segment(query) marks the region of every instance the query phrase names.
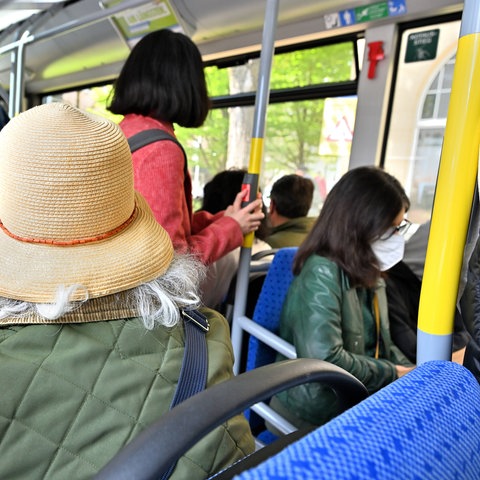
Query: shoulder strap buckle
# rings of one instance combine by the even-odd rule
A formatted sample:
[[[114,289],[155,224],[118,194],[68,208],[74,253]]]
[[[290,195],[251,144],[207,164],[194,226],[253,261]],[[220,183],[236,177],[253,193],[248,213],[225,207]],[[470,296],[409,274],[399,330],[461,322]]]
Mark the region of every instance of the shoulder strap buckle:
[[[201,313],[197,310],[181,310],[181,313],[184,318],[192,322],[200,329],[205,332],[209,332],[209,323],[206,316]]]

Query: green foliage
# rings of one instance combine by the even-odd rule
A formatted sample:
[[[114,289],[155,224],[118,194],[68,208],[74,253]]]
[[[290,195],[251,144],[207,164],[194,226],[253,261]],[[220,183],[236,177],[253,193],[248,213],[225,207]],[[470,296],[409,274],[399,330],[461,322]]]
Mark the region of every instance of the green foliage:
[[[229,84],[228,69],[220,69],[215,66],[211,66],[204,69],[207,86],[210,97],[225,95],[229,93]]]
[[[275,56],[273,61],[271,77],[270,81],[272,89],[290,88],[299,87],[350,80],[353,61],[353,45],[350,43],[343,43],[303,50],[299,50]]]

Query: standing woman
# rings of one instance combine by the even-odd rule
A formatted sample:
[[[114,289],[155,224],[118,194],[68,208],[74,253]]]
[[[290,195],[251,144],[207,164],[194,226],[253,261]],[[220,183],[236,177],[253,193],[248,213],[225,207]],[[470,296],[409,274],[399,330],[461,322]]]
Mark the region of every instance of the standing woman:
[[[210,105],[201,55],[195,44],[185,35],[166,29],[153,32],[142,38],[133,49],[115,83],[112,100],[109,109],[113,114],[125,115],[120,125],[127,138],[145,130],[161,129],[174,136],[174,124],[189,128],[201,127],[207,117]],[[135,188],[144,196],[154,213],[156,220],[168,231],[176,251],[195,254],[205,265],[211,263],[242,244],[243,235],[257,229],[264,215],[261,211],[261,200],[256,200],[242,209],[243,194],[239,193],[234,203],[225,210],[215,215],[204,212],[192,213],[191,177],[186,166],[186,159],[180,146],[171,141],[157,141],[141,148],[133,153],[134,179]]]
[[[298,357],[321,359],[342,367],[363,382],[369,392],[373,393],[411,370],[413,366],[393,343],[390,336],[385,287],[381,274],[402,259],[404,248],[404,231],[409,224],[404,218],[410,203],[400,183],[385,171],[374,167],[360,167],[347,172],[329,193],[315,225],[298,250],[293,265],[294,278],[283,307],[280,328],[280,336],[295,345]],[[273,399],[271,405],[299,427],[322,424],[335,416],[338,412],[334,391],[320,384],[309,384],[283,392]]]

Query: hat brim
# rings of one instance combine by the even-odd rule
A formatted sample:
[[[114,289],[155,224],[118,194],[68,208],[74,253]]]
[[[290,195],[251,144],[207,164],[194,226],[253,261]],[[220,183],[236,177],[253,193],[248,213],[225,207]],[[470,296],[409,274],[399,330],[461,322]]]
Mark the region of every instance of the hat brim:
[[[143,197],[136,192],[137,216],[126,228],[115,235],[104,240],[71,246],[64,246],[29,243],[15,240],[0,229],[0,296],[35,303],[49,303],[54,301],[58,286],[82,285],[87,290],[89,298],[101,297],[132,288],[161,276],[168,268],[173,258],[174,253],[171,241],[167,233],[155,219]],[[71,300],[80,300],[85,298],[85,291],[80,291],[72,296]]]

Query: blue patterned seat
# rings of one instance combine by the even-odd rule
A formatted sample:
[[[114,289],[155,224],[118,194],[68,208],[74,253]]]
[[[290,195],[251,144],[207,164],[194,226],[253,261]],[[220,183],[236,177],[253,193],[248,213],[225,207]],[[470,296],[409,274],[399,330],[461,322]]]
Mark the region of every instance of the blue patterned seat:
[[[293,279],[292,267],[293,259],[298,249],[297,247],[279,249],[273,259],[264,282],[255,307],[253,315],[253,321],[262,326],[274,334],[278,334],[280,319],[283,303],[290,285]],[[251,336],[249,340],[246,371],[254,368],[274,362],[276,353],[274,349],[268,347],[255,336]]]
[[[294,479],[311,480],[327,479],[430,480],[478,480],[480,476],[480,387],[471,373],[465,368],[455,363],[443,361],[432,361],[423,364],[405,376],[379,391],[259,465],[235,477],[239,480]]]
[[[281,313],[284,301],[293,277],[292,266],[293,260],[298,248],[293,247],[279,249],[276,253],[269,268],[256,303],[252,319],[254,323],[266,329],[267,339],[275,343],[279,328]],[[246,366],[247,371],[275,362],[277,351],[265,343],[265,338],[253,334],[249,336],[248,344]],[[263,404],[256,406],[257,412],[248,410],[244,412],[260,444],[267,444],[276,440],[277,436],[266,430],[264,419],[268,413],[269,408]],[[265,408],[267,412],[261,413]]]

